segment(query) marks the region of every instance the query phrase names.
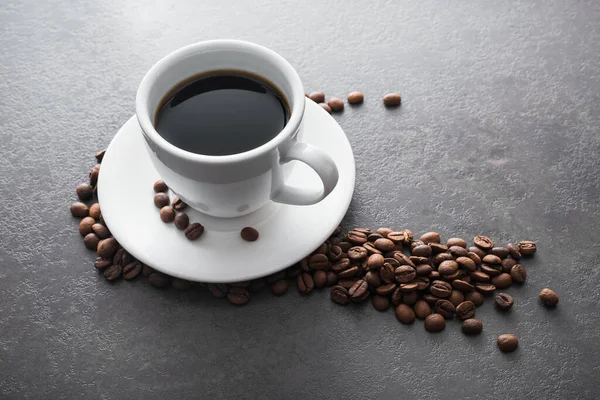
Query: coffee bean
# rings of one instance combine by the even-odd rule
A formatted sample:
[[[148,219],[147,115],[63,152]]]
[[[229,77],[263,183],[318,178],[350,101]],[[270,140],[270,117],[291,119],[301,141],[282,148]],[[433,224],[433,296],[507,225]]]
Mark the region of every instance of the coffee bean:
[[[476,313],[476,308],[474,304],[470,301],[465,301],[456,306],[456,314],[459,319],[464,321],[465,320],[470,319],[474,317]]]
[[[367,282],[361,279],[356,281],[354,285],[348,291],[350,295],[353,302],[361,302],[365,300],[369,295],[368,286]]]
[[[353,248],[353,244],[349,242],[343,241],[338,244],[338,245],[342,250],[342,252],[347,252],[352,246]]]
[[[491,295],[496,289],[496,288],[493,284],[481,283],[477,283],[476,282],[475,287],[476,290],[484,295]]]
[[[449,261],[443,261],[438,267],[438,272],[439,272],[443,275],[448,275],[453,274],[458,271],[459,265],[457,262],[448,260]]]
[[[464,248],[459,246],[453,246],[448,249],[448,250],[451,255],[456,258],[461,257],[465,257],[468,255],[468,251]]]
[[[311,270],[308,262],[310,257],[306,257],[300,261],[300,266],[302,271],[307,272],[311,272]]]
[[[324,103],[325,99],[325,94],[322,92],[312,92],[308,97],[312,100],[317,103]]]
[[[478,235],[473,240],[474,244],[481,249],[485,251],[489,251],[490,250],[494,247],[494,243],[493,242],[489,237]]]
[[[124,266],[123,261],[123,257],[126,251],[121,246],[115,253],[112,259],[113,263],[113,264],[117,264],[123,266]]]
[[[370,288],[376,288],[382,285],[382,281],[377,270],[372,270],[367,272],[364,279],[366,280]]]
[[[512,279],[510,274],[505,273],[501,273],[501,274],[491,279],[491,283],[498,289],[505,289],[511,286],[512,284]]]
[[[434,307],[434,312],[441,315],[446,319],[452,319],[456,309],[455,307],[450,301],[442,299],[437,301]]]
[[[465,301],[465,299],[463,293],[457,290],[452,290],[451,294],[450,295],[447,299],[449,301],[456,307],[457,306],[461,303]]]
[[[402,302],[404,294],[400,289],[398,286],[392,293],[391,296],[391,303],[395,306],[399,305]]]
[[[93,195],[93,187],[90,185],[86,183],[81,183],[83,184],[78,185],[76,189],[76,193],[78,197],[81,201],[85,201],[90,199]]]
[[[344,107],[344,101],[339,98],[335,97],[331,97],[328,101],[327,103],[333,112],[339,112],[343,111]]]
[[[145,264],[143,264],[142,269],[142,275],[145,277],[149,277],[153,272],[154,274],[155,270],[147,265]]]
[[[433,265],[438,266],[443,262],[445,261],[449,261],[454,260],[454,258],[451,254],[445,253],[439,253],[441,254],[437,254],[433,259]]]
[[[105,239],[111,236],[111,234],[107,227],[101,224],[97,223],[95,223],[92,227],[93,232],[101,239]]]
[[[375,247],[372,243],[368,242],[362,245],[363,248],[367,250],[368,255],[377,254],[381,255],[383,253]]]
[[[337,246],[341,241],[341,239],[339,237],[335,236],[330,236],[328,240],[330,244],[331,245],[335,245]]]
[[[367,251],[364,247],[360,246],[355,246],[351,248],[350,248],[347,253],[348,257],[352,260],[361,260],[367,257],[368,256],[368,252]]]
[[[502,266],[500,265],[484,264],[482,264],[480,268],[482,272],[489,276],[491,278],[495,277],[501,274],[502,272]]]
[[[340,279],[337,284],[349,290],[356,281],[355,279]]]
[[[332,301],[338,304],[344,305],[349,303],[350,301],[350,296],[348,292],[348,290],[341,286],[338,285],[331,288],[330,297]]]
[[[277,296],[281,296],[287,292],[289,287],[289,283],[286,279],[282,279],[275,282],[271,285],[271,290],[273,294]]]
[[[418,264],[415,269],[417,276],[421,276],[426,277],[433,271],[433,269],[430,265],[426,264]]]
[[[122,272],[123,276],[126,280],[131,280],[135,278],[140,274],[142,269],[142,264],[138,261],[134,261],[130,263],[125,265]]]
[[[415,313],[412,309],[412,308],[405,304],[399,304],[395,309],[395,314],[398,320],[403,323],[406,324],[411,324],[414,322],[415,318]]]
[[[170,206],[165,206],[160,209],[160,217],[163,222],[168,223],[172,222],[174,220],[175,216],[175,210]]]
[[[114,255],[118,249],[118,244],[114,238],[109,238],[102,240],[98,243],[97,248],[97,252],[98,256],[103,257],[110,257]]]
[[[403,265],[395,269],[394,274],[395,278],[394,278],[396,282],[401,283],[407,283],[413,280],[416,276],[416,274],[415,269],[410,266],[406,265]]]
[[[431,294],[440,298],[448,298],[450,295],[452,291],[452,287],[450,283],[439,280],[438,280],[431,282],[430,290]]]
[[[525,268],[521,265],[517,264],[512,267],[510,271],[510,275],[513,281],[521,284],[525,282],[526,278],[526,272]]]
[[[476,267],[481,266],[482,264],[481,257],[480,259],[479,255],[473,252],[468,252],[467,255],[467,257],[473,261]]]
[[[98,163],[101,163],[104,157],[106,150],[102,150],[98,152],[97,152],[95,156],[96,159]]]
[[[184,210],[187,206],[187,205],[182,199],[177,196],[173,199],[173,200],[171,204],[172,208],[177,211],[181,211]]]
[[[79,233],[84,237],[88,234],[93,232],[92,226],[94,225],[96,221],[91,217],[85,217],[80,221],[79,228]]]
[[[299,292],[304,295],[310,294],[313,291],[314,287],[314,283],[313,279],[311,275],[307,273],[302,273],[302,274],[298,276],[296,281]]]
[[[89,182],[91,186],[96,186],[99,174],[99,168],[94,167],[90,170],[89,175]]]
[[[386,94],[383,98],[383,100],[385,107],[396,107],[400,106],[401,102],[401,98],[400,94],[394,93],[388,93],[390,94]]]
[[[89,214],[89,210],[88,206],[83,203],[79,202],[76,202],[72,204],[71,208],[71,212],[74,217],[83,218],[88,216]]]
[[[89,209],[89,216],[97,220],[98,222],[101,218],[101,211],[99,203],[95,203],[91,205]]]
[[[408,265],[414,268],[415,268],[415,266],[413,262],[405,255],[401,252],[396,250],[393,254],[393,259],[397,260],[398,265]]]
[[[382,267],[384,262],[384,258],[382,255],[378,254],[372,254],[372,255],[368,257],[366,266],[368,270],[378,269]]]
[[[483,326],[481,321],[477,319],[472,318],[468,319],[467,319],[462,322],[462,332],[468,335],[476,335],[481,333],[482,331]]]
[[[511,243],[510,243],[506,246],[509,251],[510,256],[515,260],[517,260],[518,261],[521,257],[522,256],[519,250],[518,246],[515,245]]]
[[[207,284],[207,288],[215,298],[223,298],[228,295],[227,294],[229,289],[227,285],[225,284],[220,283],[218,284]],[[153,273],[151,276],[154,275]]]
[[[382,296],[388,296],[392,294],[396,291],[397,287],[397,285],[393,283],[388,283],[390,284],[381,284],[383,285],[377,287],[375,291],[376,291],[376,293]]]
[[[487,264],[494,265],[500,265],[503,263],[502,262],[501,258],[493,254],[489,254],[485,256],[482,261]]]
[[[374,308],[379,311],[386,311],[390,306],[390,302],[388,298],[388,297],[383,296],[379,295],[376,295],[372,296],[372,303]]]
[[[331,264],[331,270],[336,273],[339,273],[349,268],[351,264],[350,265],[350,260],[347,258],[341,258],[341,259]]]
[[[413,235],[411,231],[407,229],[397,232],[392,232],[388,233],[387,238],[388,239],[392,240],[394,243],[398,243],[409,244],[413,241]]]
[[[518,244],[518,249],[522,256],[529,256],[533,255],[536,251],[537,250],[536,243],[532,241],[520,241]]]
[[[481,259],[487,255],[487,253],[478,247],[474,246],[467,248],[468,252],[474,253]],[[476,262],[478,261],[473,260]]]
[[[159,272],[153,272],[149,277],[149,283],[153,286],[157,288],[164,288],[170,285],[170,277],[166,275]]]
[[[280,278],[267,282],[270,284],[274,283],[276,280],[283,279],[286,277],[288,278],[292,278],[294,279],[303,271],[300,265],[300,263],[299,263],[287,268],[285,271],[285,277],[281,276]]]
[[[104,270],[104,276],[106,280],[110,281],[114,281],[120,278],[122,274],[122,267],[119,265],[113,265]]]
[[[425,257],[414,256],[410,256],[409,259],[415,266],[417,266],[421,264],[428,264],[429,262],[429,258]]]
[[[159,179],[154,183],[153,188],[156,193],[165,192],[169,191],[168,190],[168,187],[165,182],[161,179]]]
[[[191,288],[192,284],[190,281],[178,278],[172,278],[171,281],[171,286],[173,289],[183,291],[188,290]]]
[[[364,99],[364,97],[363,93],[359,92],[351,92],[347,97],[348,103],[354,105],[363,103]]]
[[[95,268],[102,271],[112,265],[110,258],[101,257],[97,257],[94,263]]]
[[[475,263],[471,258],[467,257],[457,257],[456,262],[460,268],[464,269],[471,272],[476,271],[477,267]]]
[[[426,245],[419,245],[412,249],[412,250],[411,254],[415,256],[425,257],[429,257],[433,254],[432,253],[431,247],[430,247]]]
[[[309,268],[312,270],[322,270],[324,271],[329,269],[330,265],[329,260],[327,256],[323,254],[314,254],[316,255],[311,256],[308,263],[309,263]]]
[[[416,277],[413,281],[412,283],[415,283],[417,286],[416,290],[421,291],[423,291],[429,288],[430,282],[430,280],[426,277]]]
[[[414,305],[419,298],[418,292],[414,291],[410,291],[412,292],[403,292],[402,303],[408,305]]]
[[[354,277],[360,274],[360,270],[359,266],[354,265],[347,269],[338,273],[339,278],[342,279],[349,279]]]
[[[440,243],[441,239],[439,233],[435,232],[427,232],[420,237],[420,240],[426,244],[431,243]]]
[[[335,273],[331,271],[329,271],[325,274],[327,274],[326,286],[333,286],[337,284],[338,282],[338,275]]]
[[[237,305],[243,305],[247,304],[250,300],[249,292],[244,288],[234,287],[230,287],[227,296],[228,301],[232,304]]]
[[[414,306],[414,312],[417,319],[423,320],[428,316],[431,314],[431,308],[427,302],[423,300],[417,300]]]
[[[495,247],[491,249],[491,253],[501,259],[503,259],[509,256],[509,252],[508,248],[504,247]]]
[[[322,288],[326,286],[327,278],[327,274],[325,271],[319,270],[314,273],[313,278],[314,286],[317,288]]]
[[[438,271],[434,271],[436,270],[432,271],[428,277],[431,281],[438,280],[442,277],[441,276]]]
[[[156,193],[154,197],[154,204],[158,209],[162,209],[164,207],[169,205],[170,201],[170,200],[169,196],[165,193],[159,192],[161,193]]]
[[[383,252],[393,251],[395,249],[395,245],[393,241],[389,239],[383,238],[379,239],[377,239],[374,243],[375,247],[379,250]]]
[[[463,280],[457,280],[459,279],[452,281],[452,287],[462,292],[470,292],[474,290],[474,286],[467,282]]]
[[[393,283],[395,280],[395,270],[396,268],[389,262],[385,262],[381,268],[380,269],[380,276],[383,282],[388,283]]]
[[[421,246],[426,244],[422,241],[418,239],[417,240],[413,240],[410,244],[411,250],[418,246]]]
[[[184,233],[187,239],[191,241],[197,240],[202,235],[204,231],[204,227],[199,223],[192,223],[194,224],[190,224],[186,229],[185,227]]]
[[[548,288],[545,288],[540,292],[539,297],[544,305],[553,307],[557,305],[559,301],[559,297],[558,296],[554,291]]]
[[[434,295],[430,293],[427,293],[422,296],[422,299],[427,302],[430,306],[434,306],[437,301],[441,299],[441,298]]]
[[[442,275],[442,278],[447,281],[450,282],[456,279],[462,278],[465,272],[463,271],[457,271],[452,274],[448,275]]]
[[[512,257],[509,257],[502,260],[502,272],[510,273],[510,270],[511,272],[513,266],[517,264],[517,260],[516,262]]]
[[[178,230],[185,230],[189,225],[189,217],[186,213],[182,212],[177,212],[175,215],[174,219],[174,223]]]
[[[347,241],[355,245],[361,245],[367,242],[367,234],[357,231],[352,231],[348,233],[346,237]]]
[[[495,298],[495,303],[497,307],[501,310],[506,310],[510,309],[513,305],[514,301],[513,297],[505,293],[498,293]]]
[[[369,242],[373,243],[378,239],[384,238],[381,234],[377,233],[372,233],[367,236],[368,243]]]
[[[431,314],[425,318],[425,322],[424,325],[427,332],[433,333],[440,332],[445,329],[446,323],[444,318],[442,315],[434,313],[435,314]]]
[[[503,352],[511,352],[515,351],[518,347],[518,341],[517,337],[511,334],[501,334],[503,335],[498,336],[497,342],[499,349]]]
[[[331,108],[328,104],[324,103],[319,103],[318,105],[324,109],[324,110],[330,114],[332,113],[332,109]]]
[[[465,300],[467,301],[471,301],[476,307],[481,306],[484,302],[484,296],[480,293],[476,291],[472,291],[465,294]]]
[[[448,251],[448,247],[445,245],[438,243],[429,243],[429,247],[430,246],[432,250],[432,254],[435,254],[444,253]]]
[[[337,261],[337,260],[341,259],[343,251],[342,250],[338,245],[333,245],[331,246],[330,246],[327,252],[327,256],[330,261]]]
[[[451,238],[447,240],[447,245],[449,248],[455,246],[466,248],[467,247],[467,243],[464,239],[458,238]]]
[[[475,281],[475,282],[486,283],[490,281],[490,279],[489,275],[488,275],[483,272],[479,271],[474,271],[476,272],[471,272],[469,275],[471,279]]]

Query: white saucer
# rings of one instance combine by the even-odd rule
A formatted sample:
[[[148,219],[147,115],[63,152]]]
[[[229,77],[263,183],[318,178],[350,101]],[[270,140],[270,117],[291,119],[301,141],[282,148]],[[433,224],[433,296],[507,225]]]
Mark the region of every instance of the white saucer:
[[[142,134],[135,116],[125,123],[113,139],[104,156],[98,182],[98,196],[104,220],[117,241],[135,257],[144,263],[171,276],[199,282],[230,282],[243,281],[264,276],[281,270],[297,262],[321,245],[339,224],[347,211],[353,194],[355,181],[355,165],[352,149],[342,129],[332,117],[314,102],[307,100],[303,140],[326,151],[336,162],[339,172],[339,182],[331,194],[318,204],[310,206],[293,206],[270,203],[254,213],[238,218],[224,219],[207,216],[187,207],[190,222],[199,222],[206,227],[203,235],[198,241],[190,241],[171,223],[163,223],[159,217],[159,211],[153,204],[153,183],[160,178],[153,166],[145,149]],[[317,174],[301,162],[288,169],[290,184],[303,185],[320,185]],[[256,242],[246,242],[240,238],[240,230],[248,225],[259,230],[260,236]]]

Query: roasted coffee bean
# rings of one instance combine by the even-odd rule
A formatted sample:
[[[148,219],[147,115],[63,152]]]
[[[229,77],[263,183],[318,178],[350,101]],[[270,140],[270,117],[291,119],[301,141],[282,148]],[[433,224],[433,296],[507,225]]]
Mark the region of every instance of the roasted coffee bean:
[[[162,209],[164,207],[169,205],[170,201],[168,194],[160,192],[155,194],[154,199],[154,204],[158,209]]]
[[[344,101],[336,97],[331,97],[328,101],[327,103],[333,112],[339,112],[343,111],[344,107]]]
[[[460,268],[464,269],[471,272],[476,271],[477,267],[475,263],[471,258],[467,257],[457,257],[456,262]]]
[[[448,247],[445,245],[438,243],[429,243],[429,247],[430,246],[432,250],[432,254],[435,254],[444,253],[448,251]]]
[[[335,245],[337,246],[341,241],[341,239],[339,237],[335,236],[330,236],[328,240],[331,246]]]
[[[476,335],[481,333],[482,331],[483,326],[481,321],[477,319],[472,318],[468,319],[467,319],[462,322],[462,332],[468,335]]]
[[[463,280],[457,280],[459,279],[452,281],[452,285],[455,289],[465,293],[470,292],[474,290],[474,286],[467,282]]]
[[[368,236],[369,235],[372,233],[372,230],[368,228],[363,228],[357,227],[359,228],[354,228],[353,231],[359,232],[363,233]]]
[[[438,266],[443,262],[446,261],[453,261],[454,259],[452,255],[447,253],[439,253],[441,254],[437,254],[433,259],[433,265],[437,267]]]
[[[383,238],[379,239],[377,239],[374,243],[375,247],[379,250],[383,252],[393,251],[395,248],[394,242],[389,239]]]
[[[350,296],[347,289],[341,286],[338,285],[331,288],[330,297],[332,301],[338,304],[344,305],[349,303],[350,301]]]
[[[93,232],[93,228],[92,228],[96,221],[95,222],[94,218],[87,216],[89,217],[85,217],[80,221],[79,228],[79,233],[84,237],[88,234]]]
[[[386,311],[390,306],[390,302],[388,297],[379,295],[376,295],[372,296],[372,303],[374,308],[379,311]]]
[[[451,246],[448,251],[451,255],[456,258],[461,257],[465,257],[468,255],[468,251],[464,248],[459,246]]]
[[[517,264],[517,262],[511,257],[509,257],[502,260],[502,272],[510,273],[510,270],[511,272],[513,266]]]
[[[457,306],[461,303],[465,301],[465,299],[463,293],[457,290],[452,290],[451,294],[450,295],[447,299],[449,301],[456,307]]]
[[[225,284],[207,284],[207,288],[215,298],[223,298],[227,296],[228,290],[228,286]],[[153,273],[151,276],[154,275]]]
[[[517,337],[511,334],[503,334],[498,337],[497,342],[499,349],[503,352],[511,352],[515,351],[518,347],[518,341]]]
[[[489,237],[478,235],[473,239],[474,245],[485,251],[489,251],[490,250],[494,247],[494,243],[493,242]]]
[[[311,272],[311,270],[309,266],[309,258],[311,257],[306,257],[300,261],[300,266],[302,271],[307,272]]]
[[[434,306],[437,301],[441,299],[441,298],[434,295],[430,293],[427,293],[422,296],[422,299],[427,302],[430,306]]]
[[[319,103],[318,105],[322,108],[327,112],[330,114],[332,113],[332,109],[331,108],[328,104],[324,103]]]
[[[312,92],[308,97],[312,100],[317,103],[324,103],[325,101],[325,94],[322,92]]]
[[[481,283],[477,283],[476,282],[475,287],[476,290],[484,295],[491,295],[496,289],[496,288],[493,284]]]
[[[476,307],[481,306],[484,302],[484,296],[480,293],[476,291],[472,291],[465,294],[465,300],[467,301],[471,301]]]
[[[102,257],[97,257],[94,263],[95,268],[102,271],[112,265],[112,262],[110,258]]]
[[[348,103],[354,105],[363,103],[364,99],[364,97],[363,93],[359,92],[351,92],[347,97]]]
[[[348,279],[353,278],[360,274],[360,271],[359,266],[354,265],[347,269],[338,273],[339,278],[342,279]]]
[[[501,274],[491,279],[491,283],[498,289],[505,289],[511,286],[512,284],[512,279],[510,274],[505,273],[501,273]]]
[[[377,229],[376,228],[376,233],[381,235],[382,237],[387,238],[388,234],[389,234],[394,231],[391,230],[393,229],[382,227]]]
[[[172,222],[174,220],[175,216],[175,212],[172,207],[168,206],[165,206],[160,209],[160,217],[163,222],[168,223]]]
[[[90,170],[89,175],[89,181],[91,186],[96,186],[98,180],[99,172],[99,168],[95,167],[94,167]]]
[[[418,292],[419,291],[422,291],[427,289],[429,288],[430,280],[426,277],[416,277],[413,282],[414,283],[416,283]]]
[[[323,243],[311,254],[318,254],[327,255],[328,245],[327,243]]]
[[[149,277],[149,283],[153,286],[157,288],[163,288],[169,286],[170,282],[170,277],[166,275],[159,272],[153,272]]]
[[[491,254],[492,254],[500,258],[501,259],[503,259],[509,256],[509,252],[508,248],[504,247],[495,247],[491,249]]]
[[[343,241],[339,243],[338,242],[338,246],[342,249],[342,252],[347,252],[352,246],[353,248],[353,244],[349,242]]]
[[[458,271],[459,265],[456,261],[452,261],[448,260],[449,261],[443,261],[438,267],[438,272],[439,272],[443,275],[450,275],[455,273]]]
[[[418,284],[414,282],[410,282],[408,283],[404,283],[400,284],[400,290],[404,292],[405,293],[409,292],[413,292],[417,290]]]
[[[367,238],[368,242],[374,243],[377,239],[385,238],[380,234],[376,232],[374,233],[369,234]]]
[[[98,152],[97,152],[95,156],[96,159],[98,163],[101,163],[105,154],[106,150],[102,150]]]
[[[115,254],[118,249],[118,244],[114,238],[109,238],[99,241],[97,246],[97,250],[98,256],[103,257],[111,257]]]
[[[367,250],[368,255],[374,254],[378,254],[380,255],[383,253],[375,247],[372,243],[368,242],[362,245],[363,248]]]
[[[173,200],[171,204],[172,208],[177,211],[181,211],[184,210],[187,206],[187,205],[182,199],[177,196],[173,199]]]
[[[545,288],[540,292],[539,297],[544,305],[553,307],[557,305],[559,301],[559,296],[552,290],[548,288]]]
[[[377,270],[372,270],[367,272],[364,279],[367,281],[368,285],[372,288],[376,288],[382,285],[382,281]]]
[[[93,218],[98,221],[103,223],[103,221],[101,221],[101,211],[99,203],[95,203],[91,205],[89,209],[89,216]]]
[[[537,250],[536,243],[532,241],[520,241],[518,244],[518,249],[521,255],[525,256],[529,256],[533,255],[536,251]]]
[[[435,232],[427,232],[420,237],[420,240],[426,244],[431,243],[440,243],[441,239],[439,233]]]
[[[521,265],[517,264],[512,267],[510,271],[510,275],[513,281],[521,284],[525,282],[526,280],[526,272],[525,268]]]
[[[78,185],[76,189],[76,193],[78,197],[81,201],[86,201],[93,197],[93,187],[90,185],[86,183],[81,183],[83,184]]]
[[[153,188],[156,193],[167,192],[168,190],[168,186],[161,178],[154,183]]]
[[[338,282],[338,275],[335,273],[331,271],[329,271],[325,274],[327,274],[326,286],[333,286],[337,284]]]
[[[395,281],[399,283],[407,283],[413,280],[416,276],[416,274],[415,269],[410,266],[406,265],[403,265],[397,268],[396,268],[394,273],[395,277]]]
[[[514,301],[513,297],[505,293],[498,293],[495,298],[495,303],[497,308],[501,310],[507,310],[513,307]]]
[[[327,280],[327,274],[324,270],[319,270],[314,273],[313,278],[314,286],[317,288],[322,288],[326,286]]]
[[[192,284],[190,281],[178,278],[172,278],[171,281],[171,286],[173,289],[183,291],[188,290],[191,288]]]
[[[121,248],[119,248],[115,253],[112,259],[113,263],[113,264],[117,264],[123,266],[124,266],[129,263],[134,261],[133,257],[132,257],[127,253],[125,249]]]
[[[289,283],[286,279],[282,279],[275,282],[271,285],[271,290],[273,294],[277,296],[281,296],[286,293],[289,287]]]
[[[485,263],[491,265],[500,265],[503,263],[502,262],[501,258],[493,254],[488,254],[482,259],[483,263]]]
[[[480,268],[482,272],[486,274],[491,278],[495,277],[501,274],[502,273],[502,269],[501,265],[482,264]]]
[[[412,263],[416,266],[420,264],[428,264],[429,262],[429,258],[425,257],[414,256],[410,256],[409,259]]]
[[[389,239],[396,243],[410,244],[411,241],[412,243],[413,236],[412,232],[406,229],[398,232],[391,232],[387,234],[387,239]]]
[[[350,294],[352,302],[361,302],[365,300],[369,295],[368,286],[367,282],[361,279],[354,283],[348,292]]]
[[[367,258],[368,254],[367,250],[364,247],[360,246],[357,246],[350,248],[347,253],[349,258],[352,260],[361,260],[365,258]]]
[[[463,321],[474,317],[476,313],[476,308],[474,304],[470,301],[465,301],[456,306],[456,314],[459,319]]]
[[[522,256],[519,250],[518,246],[511,243],[510,243],[506,246],[508,250],[510,255],[513,259],[518,261],[521,257]]]
[[[204,226],[199,223],[191,223],[184,231],[185,236],[188,240],[192,241],[196,240],[201,237],[204,231]]]
[[[389,262],[385,262],[381,268],[380,269],[380,276],[383,282],[388,283],[393,283],[395,280],[395,270],[396,268]]]
[[[375,290],[377,294],[384,296],[388,296],[394,293],[397,288],[397,285],[393,283],[388,283],[390,284],[385,284],[378,286]]]
[[[466,248],[467,247],[467,243],[464,239],[458,238],[451,238],[447,240],[447,245],[449,248],[455,246]]]
[[[134,261],[124,266],[122,271],[123,277],[127,280],[131,280],[135,278],[140,274],[142,269],[142,264],[138,261]]]
[[[367,234],[360,232],[356,231],[352,231],[347,234],[346,239],[351,243],[355,245],[361,245],[367,242]]]
[[[71,212],[74,217],[83,218],[88,216],[89,214],[89,210],[88,206],[83,203],[79,202],[76,202],[72,204],[71,208]]]
[[[432,271],[428,277],[431,281],[438,280],[442,277],[441,276],[438,271],[434,271],[436,270]]]
[[[339,260],[331,264],[331,270],[336,273],[339,273],[349,268],[351,264],[349,259],[347,258],[342,258]]]
[[[455,312],[455,307],[450,301],[442,299],[437,301],[434,307],[434,312],[435,312],[441,315],[446,319],[452,319]]]
[[[120,278],[122,274],[122,267],[119,265],[113,265],[105,269],[103,273],[106,280],[110,281],[114,281]]]
[[[340,247],[336,245],[331,245],[333,246],[330,246],[327,252],[327,256],[330,261],[336,261],[340,259],[342,255],[343,251]]]
[[[178,230],[185,230],[189,225],[189,217],[186,213],[182,212],[177,212],[175,215],[174,219],[174,223]]]
[[[382,255],[378,254],[373,254],[368,257],[366,267],[370,270],[379,269],[383,266],[384,262],[384,258]]]
[[[442,275],[442,279],[446,280],[446,281],[450,282],[463,276],[464,272],[465,271],[458,271],[457,269],[457,271],[449,275]]]
[[[426,257],[430,257],[432,254],[432,248],[426,245],[419,245],[412,249],[412,250],[411,254],[415,256]]]
[[[393,255],[393,257],[398,263],[398,265],[408,265],[414,268],[415,268],[415,266],[413,262],[405,255],[401,252],[399,251],[395,251]]]
[[[415,303],[414,308],[414,312],[417,319],[423,320],[428,316],[431,314],[431,309],[429,305],[426,301],[422,300],[419,300]]]
[[[388,93],[390,94],[386,94],[383,98],[383,102],[386,108],[387,107],[396,107],[400,106],[401,102],[401,97],[399,94],[395,93]]]
[[[101,239],[105,239],[111,236],[111,234],[107,227],[101,224],[97,223],[96,223],[92,225],[92,229],[95,234]]]
[[[313,279],[311,275],[307,273],[303,273],[297,277],[297,287],[301,294],[306,295],[312,292],[312,291],[314,287],[314,283]]]
[[[244,227],[240,232],[240,236],[241,236],[243,240],[247,241],[252,242],[256,241],[259,237],[259,232],[255,229],[251,227]]]
[[[489,275],[488,275],[483,272],[479,271],[474,271],[476,272],[471,272],[469,276],[473,281],[482,283],[486,283],[490,281],[490,279]]]
[[[235,287],[230,287],[227,296],[228,301],[232,304],[237,305],[243,305],[247,304],[250,300],[249,292],[245,288]]]
[[[426,277],[433,271],[433,268],[428,264],[418,264],[415,269],[417,276],[421,276]]]
[[[422,241],[417,239],[417,240],[412,241],[410,244],[411,250],[418,246],[421,246],[426,244]]]
[[[395,289],[391,296],[391,303],[395,306],[401,304],[404,296],[404,294],[400,289],[399,287]]]
[[[430,290],[431,294],[440,298],[448,298],[450,295],[452,291],[452,287],[450,283],[439,280],[437,280],[432,282],[430,286]]]
[[[427,332],[434,333],[439,332],[445,329],[446,323],[444,317],[439,314],[435,313],[431,314],[425,318],[425,322],[424,325]]]
[[[149,266],[145,264],[142,264],[142,275],[145,277],[149,277],[153,272],[154,274],[155,270]]]
[[[311,256],[308,263],[309,263],[309,268],[312,270],[320,270],[324,271],[329,269],[330,267],[329,261],[327,256],[323,254],[316,254],[312,256]]]
[[[479,255],[473,252],[471,252],[469,251],[467,255],[468,259],[469,258],[475,263],[476,267],[478,267],[482,265],[482,261]]]
[[[403,323],[406,324],[411,324],[414,322],[415,318],[415,314],[411,307],[405,304],[399,304],[395,309],[395,314],[398,320]]]
[[[468,252],[471,252],[477,254],[481,260],[486,254],[487,256],[487,252],[483,250],[478,247],[474,246],[468,248]]]
[[[414,305],[419,298],[419,294],[415,291],[410,291],[412,292],[403,292],[403,294],[402,303],[408,305]]]

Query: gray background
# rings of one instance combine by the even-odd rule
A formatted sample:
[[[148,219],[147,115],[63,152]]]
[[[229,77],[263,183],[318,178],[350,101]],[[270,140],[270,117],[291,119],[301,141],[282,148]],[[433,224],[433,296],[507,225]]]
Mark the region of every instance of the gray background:
[[[130,1],[4,0],[0,12],[0,399],[232,398],[298,399],[303,398],[499,398],[590,399],[599,396],[598,260],[600,120],[600,4],[596,1],[288,1]],[[540,249],[534,259],[525,263],[530,275],[526,285],[509,289],[517,301],[509,315],[500,315],[489,302],[478,310],[485,332],[476,338],[465,337],[454,320],[442,334],[426,334],[421,322],[403,327],[391,312],[377,313],[370,305],[342,308],[330,302],[326,291],[302,298],[294,288],[282,299],[266,293],[253,297],[248,307],[236,308],[201,291],[183,292],[155,290],[142,279],[110,285],[92,269],[93,254],[85,250],[68,208],[75,199],[74,187],[85,179],[96,151],[107,146],[119,127],[133,114],[135,90],[144,73],[162,56],[184,44],[212,38],[239,38],[266,45],[286,57],[298,70],[308,91],[320,90],[342,97],[352,90],[363,90],[367,102],[336,117],[349,137],[357,160],[357,187],[343,227],[381,225],[471,238],[478,233],[488,234],[499,243],[529,239],[537,241]],[[520,336],[520,350],[507,356],[496,349],[496,335],[510,332]],[[549,311],[538,303],[537,292],[548,285],[561,295],[559,308]],[[382,108],[381,96],[392,90],[403,94],[403,108],[392,111]]]

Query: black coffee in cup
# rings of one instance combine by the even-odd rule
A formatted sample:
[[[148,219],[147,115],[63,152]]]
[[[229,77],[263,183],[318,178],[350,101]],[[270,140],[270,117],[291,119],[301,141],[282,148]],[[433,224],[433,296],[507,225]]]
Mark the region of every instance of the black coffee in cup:
[[[227,155],[241,153],[258,147],[270,141],[285,127],[290,115],[289,107],[283,95],[265,79],[242,71],[227,70],[204,73],[180,83],[163,98],[157,110],[154,125],[158,133],[166,140],[178,148],[194,153],[206,155]]]

